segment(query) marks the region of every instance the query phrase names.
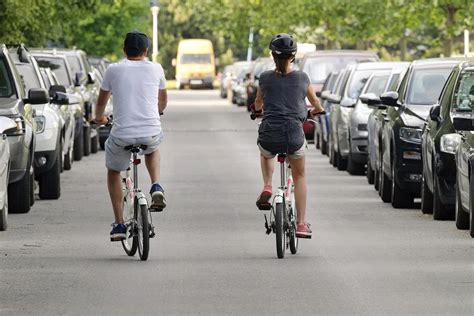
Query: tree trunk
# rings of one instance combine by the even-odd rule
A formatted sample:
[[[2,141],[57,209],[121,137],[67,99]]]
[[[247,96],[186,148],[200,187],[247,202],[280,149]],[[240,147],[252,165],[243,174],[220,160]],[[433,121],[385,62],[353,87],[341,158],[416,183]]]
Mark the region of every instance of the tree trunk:
[[[455,16],[458,9],[452,5],[448,5],[444,7],[443,8],[447,14],[446,18],[445,29],[444,48],[443,46],[444,56],[447,57],[451,57],[451,56],[453,52],[453,34],[452,29],[455,24]]]
[[[400,41],[400,57],[401,61],[403,61],[407,60],[407,39],[405,35],[403,35]]]

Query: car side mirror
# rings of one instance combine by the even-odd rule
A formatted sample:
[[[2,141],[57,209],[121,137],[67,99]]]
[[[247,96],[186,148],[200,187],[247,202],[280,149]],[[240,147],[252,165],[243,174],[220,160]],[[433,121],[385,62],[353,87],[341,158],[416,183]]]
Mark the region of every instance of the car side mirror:
[[[381,103],[385,105],[393,107],[397,107],[401,105],[398,103],[398,99],[399,97],[398,93],[394,91],[384,92],[380,97]]]
[[[172,65],[174,68],[175,66],[176,68],[177,62],[176,58],[173,58],[172,61]]]
[[[88,73],[87,78],[87,84],[94,84],[95,82],[95,74],[91,72],[92,73]]]
[[[440,120],[440,113],[441,107],[439,105],[435,105],[430,109],[429,116],[432,121],[439,122]]]
[[[4,116],[0,116],[0,134],[9,134],[14,133],[18,130],[17,125],[14,120]]]
[[[66,92],[66,90],[65,86],[61,85],[52,85],[49,90],[49,94],[53,99],[57,92],[67,93]]]
[[[364,93],[359,96],[359,99],[362,103],[367,104],[368,104],[369,99],[374,99],[378,97],[373,93]]]
[[[321,91],[317,91],[316,94],[317,97],[320,98],[321,98],[322,92]]]
[[[325,100],[328,99],[329,95],[330,97],[330,91],[328,90],[324,90],[326,91],[322,91],[321,94],[321,99]]]
[[[455,130],[458,131],[473,131],[474,129],[474,123],[473,119],[469,116],[454,116],[453,119],[453,125]]]
[[[33,88],[28,91],[28,99],[24,101],[31,104],[43,104],[48,103],[50,102],[50,98],[49,93],[46,89],[40,88]]]
[[[330,102],[334,104],[339,104],[341,100],[341,97],[338,95],[334,94],[330,94],[327,99]]]
[[[345,98],[340,101],[340,106],[350,108],[354,107],[356,103],[354,100],[355,99],[349,98]]]
[[[55,94],[52,101],[53,101],[54,104],[63,105],[68,105],[69,103],[69,98],[67,94],[62,92],[55,92]]]

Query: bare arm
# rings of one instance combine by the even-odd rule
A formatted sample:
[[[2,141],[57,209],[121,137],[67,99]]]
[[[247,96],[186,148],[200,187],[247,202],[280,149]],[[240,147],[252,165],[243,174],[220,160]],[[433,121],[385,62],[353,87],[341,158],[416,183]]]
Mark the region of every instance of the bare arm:
[[[158,105],[159,113],[163,113],[167,106],[167,90],[165,89],[160,89],[159,92],[159,100]]]
[[[96,105],[95,116],[94,121],[97,123],[106,123],[108,119],[104,116],[104,112],[108,101],[111,95],[111,91],[108,91],[100,89],[99,95],[98,98]]]
[[[316,114],[324,111],[324,109],[321,105],[319,98],[316,95],[313,87],[311,86],[313,85],[309,85],[308,88],[307,93],[307,97],[309,101],[313,107],[313,111],[315,115]]]
[[[258,111],[256,112],[263,110],[264,103],[263,102],[263,98],[261,92],[260,87],[258,87],[255,101],[255,111]]]

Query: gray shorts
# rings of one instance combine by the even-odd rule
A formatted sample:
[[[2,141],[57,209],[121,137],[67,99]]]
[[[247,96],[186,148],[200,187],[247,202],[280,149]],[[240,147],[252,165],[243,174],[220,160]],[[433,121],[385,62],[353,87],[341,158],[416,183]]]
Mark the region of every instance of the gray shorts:
[[[107,169],[115,171],[124,171],[128,169],[130,164],[131,154],[129,150],[125,150],[124,147],[130,145],[147,145],[147,149],[140,152],[140,155],[145,155],[150,154],[157,150],[159,146],[163,139],[163,134],[161,133],[158,135],[150,137],[138,138],[127,139],[117,138],[110,135],[105,143],[106,165]]]
[[[306,140],[302,147],[293,153],[288,155],[289,158],[293,159],[297,159],[301,158],[305,156],[306,142]],[[257,144],[259,149],[262,156],[268,159],[271,159],[275,157],[276,155],[273,154],[265,149],[259,144]]]

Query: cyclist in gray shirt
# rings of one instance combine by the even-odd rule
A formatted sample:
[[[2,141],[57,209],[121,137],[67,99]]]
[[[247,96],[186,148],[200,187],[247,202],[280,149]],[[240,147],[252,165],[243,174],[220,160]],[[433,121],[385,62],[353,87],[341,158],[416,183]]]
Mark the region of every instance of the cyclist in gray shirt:
[[[259,129],[258,144],[261,154],[261,165],[264,187],[257,201],[258,208],[269,203],[272,195],[272,177],[274,169],[274,157],[280,153],[287,153],[295,185],[295,196],[297,212],[297,238],[311,238],[312,233],[307,222],[305,222],[306,204],[305,151],[306,144],[303,129],[303,123],[307,117],[306,97],[314,108],[310,111],[313,115],[324,111],[306,73],[300,71],[292,70],[291,64],[295,58],[297,47],[296,40],[289,34],[278,34],[271,40],[270,47],[276,68],[277,69],[265,72],[260,76],[259,85],[255,102],[255,112],[263,111],[263,119]]]

